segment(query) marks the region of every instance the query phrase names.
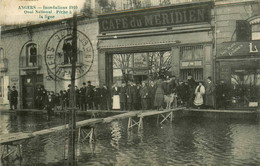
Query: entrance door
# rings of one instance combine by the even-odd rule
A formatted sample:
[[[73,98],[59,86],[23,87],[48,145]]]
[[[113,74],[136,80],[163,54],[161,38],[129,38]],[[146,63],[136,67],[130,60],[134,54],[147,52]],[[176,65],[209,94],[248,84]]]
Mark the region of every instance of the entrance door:
[[[28,109],[36,108],[35,107],[35,93],[36,89],[39,85],[43,85],[43,75],[25,75],[27,76],[22,76],[22,94],[23,104],[23,108]]]

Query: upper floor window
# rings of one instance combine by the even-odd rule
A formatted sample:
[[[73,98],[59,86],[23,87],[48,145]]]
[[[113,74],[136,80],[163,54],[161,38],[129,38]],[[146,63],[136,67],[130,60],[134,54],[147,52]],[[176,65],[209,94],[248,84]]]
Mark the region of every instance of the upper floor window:
[[[252,40],[260,40],[260,23],[252,25]]]
[[[37,66],[37,45],[33,43],[31,43],[27,45],[26,48],[26,52],[27,66]]]
[[[187,46],[181,47],[180,52],[181,50],[181,60],[194,60],[203,59],[203,47],[202,45],[199,45],[195,46]]]
[[[251,39],[251,26],[247,20],[237,20],[236,23],[236,41],[250,41]]]

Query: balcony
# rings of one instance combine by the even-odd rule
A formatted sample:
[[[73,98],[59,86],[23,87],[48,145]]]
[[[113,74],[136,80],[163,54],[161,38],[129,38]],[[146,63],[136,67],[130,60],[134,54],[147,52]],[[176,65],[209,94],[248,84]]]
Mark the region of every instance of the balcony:
[[[8,68],[8,59],[4,58],[6,59],[1,60],[0,65],[0,72],[7,72]]]
[[[22,56],[20,59],[20,69],[23,70],[39,70],[41,68],[42,64],[42,57],[41,55],[37,55],[35,60],[34,63],[35,61],[34,65],[32,62],[32,58],[31,60],[28,56]]]

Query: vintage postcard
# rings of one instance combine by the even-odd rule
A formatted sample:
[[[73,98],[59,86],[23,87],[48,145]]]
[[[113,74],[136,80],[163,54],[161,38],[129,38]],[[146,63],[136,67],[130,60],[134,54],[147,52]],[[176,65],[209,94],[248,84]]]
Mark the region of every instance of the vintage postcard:
[[[33,165],[152,165],[260,165],[260,134],[259,130],[260,112],[260,0],[254,0],[0,0],[0,141],[1,165],[18,165],[22,166]]]

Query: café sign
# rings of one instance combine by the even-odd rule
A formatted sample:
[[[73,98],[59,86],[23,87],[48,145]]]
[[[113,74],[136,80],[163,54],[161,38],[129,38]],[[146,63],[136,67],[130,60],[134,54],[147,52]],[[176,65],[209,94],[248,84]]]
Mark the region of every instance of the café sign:
[[[204,3],[197,3],[182,5],[175,6],[171,6],[141,10],[131,11],[102,15],[98,16],[100,33],[105,32],[120,30],[136,29],[141,28],[146,28],[164,26],[171,26],[175,25],[195,23],[210,22],[211,14],[212,2],[206,2]]]
[[[220,44],[218,48],[218,56],[220,57],[225,56],[223,57],[232,56],[236,56],[253,55],[260,55],[260,41],[251,41],[249,42],[228,42]]]

